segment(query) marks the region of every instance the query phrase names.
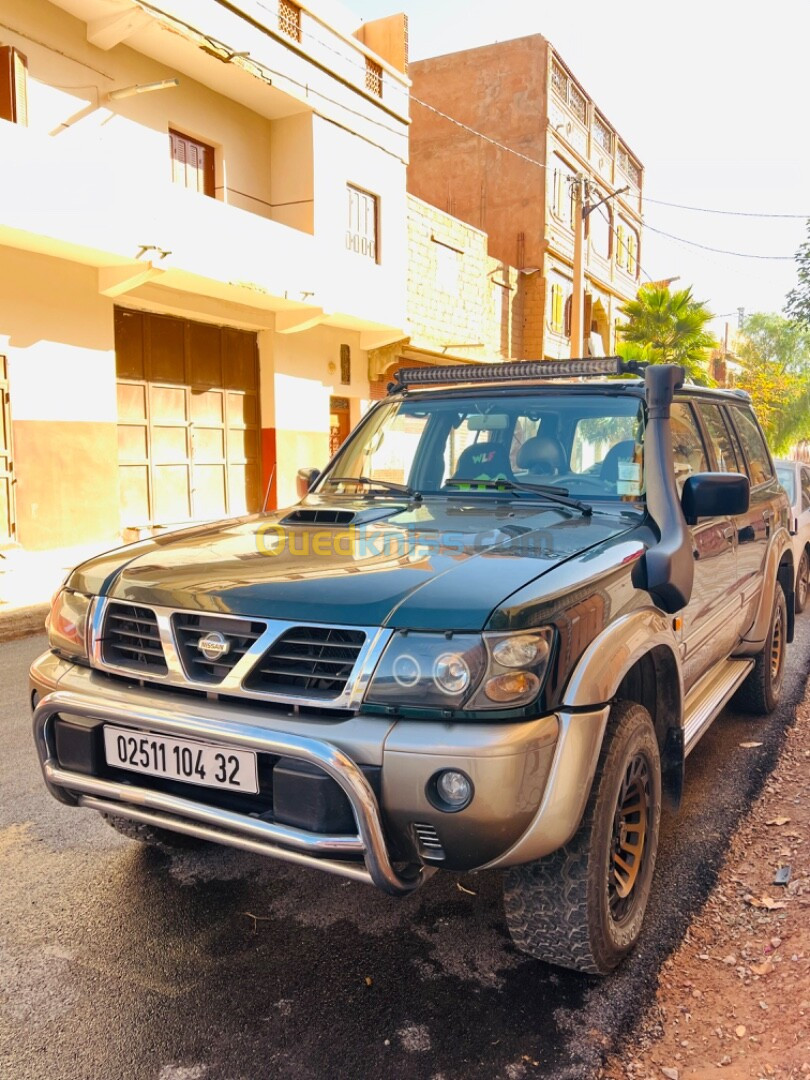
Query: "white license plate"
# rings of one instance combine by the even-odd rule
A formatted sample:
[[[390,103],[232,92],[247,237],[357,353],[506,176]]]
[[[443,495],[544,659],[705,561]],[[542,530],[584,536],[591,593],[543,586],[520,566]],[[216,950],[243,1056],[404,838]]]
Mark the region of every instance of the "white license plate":
[[[104,725],[106,763],[119,768],[212,788],[254,793],[259,791],[256,753],[249,751],[189,740],[179,739]]]

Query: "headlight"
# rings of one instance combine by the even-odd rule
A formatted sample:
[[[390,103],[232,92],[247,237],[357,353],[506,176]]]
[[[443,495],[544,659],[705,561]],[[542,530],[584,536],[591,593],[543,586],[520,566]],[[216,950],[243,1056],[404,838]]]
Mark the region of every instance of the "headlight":
[[[480,681],[486,666],[486,652],[479,634],[429,634],[408,631],[395,634],[389,643],[376,671],[365,699],[376,704],[447,709],[461,708],[464,701]]]
[[[87,635],[90,608],[92,598],[63,588],[54,599],[47,622],[48,637],[51,648],[68,657],[83,660],[88,660]]]
[[[553,640],[553,629],[546,628],[518,633],[452,634],[401,632],[393,636],[379,664],[366,695],[366,703],[417,708],[493,710],[530,704],[539,694],[547,671]]]

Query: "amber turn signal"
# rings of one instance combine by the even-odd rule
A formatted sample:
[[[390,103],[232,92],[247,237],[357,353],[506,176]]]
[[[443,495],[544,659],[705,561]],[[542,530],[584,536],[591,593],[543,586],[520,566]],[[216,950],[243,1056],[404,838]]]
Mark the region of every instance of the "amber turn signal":
[[[511,703],[518,699],[536,695],[540,687],[540,681],[534,673],[522,671],[497,676],[488,680],[483,688],[488,698],[496,702]]]

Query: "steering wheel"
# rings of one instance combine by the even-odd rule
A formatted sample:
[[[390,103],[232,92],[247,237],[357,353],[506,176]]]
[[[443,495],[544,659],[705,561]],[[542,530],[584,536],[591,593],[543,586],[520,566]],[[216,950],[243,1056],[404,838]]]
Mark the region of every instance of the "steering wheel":
[[[552,486],[560,486],[562,487],[572,485],[572,494],[583,488],[605,495],[608,491],[606,484],[602,480],[575,473],[568,473],[557,476],[547,482]]]

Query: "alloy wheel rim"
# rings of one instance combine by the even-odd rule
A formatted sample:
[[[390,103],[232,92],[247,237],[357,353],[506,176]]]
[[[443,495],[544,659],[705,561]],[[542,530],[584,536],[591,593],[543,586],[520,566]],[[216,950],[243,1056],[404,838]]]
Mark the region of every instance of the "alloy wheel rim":
[[[810,575],[810,561],[804,554],[800,566],[800,570],[798,584],[798,588],[799,606],[804,607],[807,598],[808,586],[808,578]]]
[[[647,856],[647,841],[651,803],[651,775],[647,757],[640,753],[633,757],[626,767],[614,814],[611,842],[608,887],[608,897],[610,914],[615,922],[621,922],[633,907],[637,893],[637,888]]]
[[[783,619],[781,606],[777,606],[774,619],[774,624],[771,645],[770,655],[771,663],[771,675],[772,683],[776,685],[780,677],[784,646]]]

